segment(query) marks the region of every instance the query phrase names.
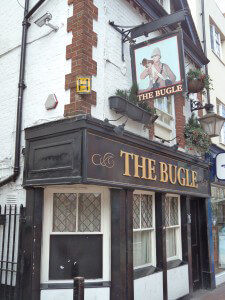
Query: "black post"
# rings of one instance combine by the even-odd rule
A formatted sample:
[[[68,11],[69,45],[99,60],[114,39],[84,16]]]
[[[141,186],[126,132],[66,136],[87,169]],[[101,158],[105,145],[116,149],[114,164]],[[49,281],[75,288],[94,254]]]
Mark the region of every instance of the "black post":
[[[190,196],[181,195],[181,221],[182,239],[182,243],[183,261],[184,261],[188,263],[189,281],[189,291],[190,297],[191,297],[193,293],[193,289],[192,268],[192,254],[191,233],[191,219]]]
[[[74,277],[73,286],[73,300],[84,300],[84,277]]]
[[[163,300],[167,300],[168,298],[167,276],[167,265],[166,244],[166,238],[165,217],[165,195],[164,193],[156,192],[155,195],[155,200],[156,222],[156,242],[157,264],[157,268],[161,269],[163,273]]]

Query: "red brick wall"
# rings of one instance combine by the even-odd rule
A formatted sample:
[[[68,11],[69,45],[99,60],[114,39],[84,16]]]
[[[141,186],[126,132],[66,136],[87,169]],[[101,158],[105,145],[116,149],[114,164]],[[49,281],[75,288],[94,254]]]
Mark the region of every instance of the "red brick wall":
[[[175,97],[175,107],[176,125],[176,136],[178,137],[177,140],[179,143],[179,147],[184,148],[185,146],[185,142],[183,133],[184,129],[185,121],[185,117],[183,113],[183,108],[185,104],[185,100],[182,94],[176,94]]]
[[[79,114],[87,114],[91,112],[91,105],[96,105],[96,94],[93,90],[90,95],[80,95],[76,93],[76,75],[97,75],[97,64],[92,58],[92,46],[97,47],[97,35],[93,31],[93,19],[97,20],[98,16],[98,11],[97,7],[93,5],[93,0],[68,0],[68,4],[73,6],[73,17],[68,18],[67,25],[67,30],[68,32],[72,31],[73,36],[72,40],[72,44],[66,47],[66,59],[71,59],[71,68],[72,72],[66,75],[65,80],[65,89],[70,89],[70,104],[65,105],[64,110],[64,116],[71,116]]]
[[[202,94],[200,93],[198,93],[197,96],[198,101],[201,103],[202,103]],[[202,109],[198,111],[198,116],[201,117],[203,116],[203,110]]]

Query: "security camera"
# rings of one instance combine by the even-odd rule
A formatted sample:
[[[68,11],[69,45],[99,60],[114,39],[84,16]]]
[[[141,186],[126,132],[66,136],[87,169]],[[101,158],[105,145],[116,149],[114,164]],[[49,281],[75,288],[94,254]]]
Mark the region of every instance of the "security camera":
[[[42,27],[44,25],[48,26],[54,30],[55,31],[57,31],[59,29],[58,26],[55,26],[49,23],[49,22],[52,18],[52,15],[48,12],[46,13],[41,17],[34,22],[37,26]]]

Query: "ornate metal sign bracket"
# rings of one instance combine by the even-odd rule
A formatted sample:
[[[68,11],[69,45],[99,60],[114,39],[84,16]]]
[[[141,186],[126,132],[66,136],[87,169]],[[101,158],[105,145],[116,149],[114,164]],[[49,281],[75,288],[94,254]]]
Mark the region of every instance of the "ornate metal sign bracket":
[[[134,39],[143,35],[147,37],[148,37],[148,34],[155,31],[160,30],[174,24],[179,24],[184,21],[185,21],[186,17],[186,16],[190,14],[189,10],[185,9],[160,18],[151,22],[145,24],[143,23],[137,26],[123,26],[114,24],[114,21],[109,21],[109,25],[110,25],[117,31],[121,34],[122,38],[121,37],[122,57],[122,61],[126,61],[124,59],[124,43],[128,41],[131,43],[135,43]],[[125,29],[125,28],[130,28],[126,30]]]
[[[123,62],[125,61],[124,56],[124,43],[128,41],[131,43],[135,43],[135,40],[132,40],[129,35],[130,35],[132,27],[131,26],[122,26],[114,24],[114,22],[113,21],[109,21],[109,25],[110,25],[117,31],[121,34],[121,43],[122,55],[121,57]],[[140,25],[136,27],[134,27],[132,28],[136,28],[138,27],[142,25]],[[129,29],[125,30],[126,27],[131,29]]]

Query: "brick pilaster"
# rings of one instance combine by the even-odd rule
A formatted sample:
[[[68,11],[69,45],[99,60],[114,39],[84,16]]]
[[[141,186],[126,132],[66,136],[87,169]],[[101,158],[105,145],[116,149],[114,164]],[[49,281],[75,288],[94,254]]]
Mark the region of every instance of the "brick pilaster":
[[[198,93],[197,96],[198,101],[199,101],[201,104],[203,99],[202,98],[202,94],[200,93]],[[201,109],[202,110],[198,110],[198,117],[202,117],[203,115],[203,110]]]
[[[185,100],[182,94],[176,94],[174,98],[175,100],[175,106],[176,124],[176,131],[177,141],[179,141],[179,147],[184,148],[185,148],[185,144],[184,133],[185,117],[183,113],[183,109],[185,104]]]
[[[68,32],[72,31],[73,38],[72,39],[72,43],[66,47],[66,59],[71,59],[71,73],[66,75],[65,80],[65,90],[70,89],[70,104],[65,105],[64,110],[64,116],[72,116],[78,114],[87,114],[91,112],[91,105],[96,105],[96,92],[92,91],[91,95],[80,95],[76,93],[76,75],[97,75],[97,64],[92,57],[92,46],[97,47],[97,34],[93,32],[93,20],[98,18],[98,8],[93,4],[93,0],[68,0],[68,4],[73,6],[73,16],[67,19],[67,30]]]

